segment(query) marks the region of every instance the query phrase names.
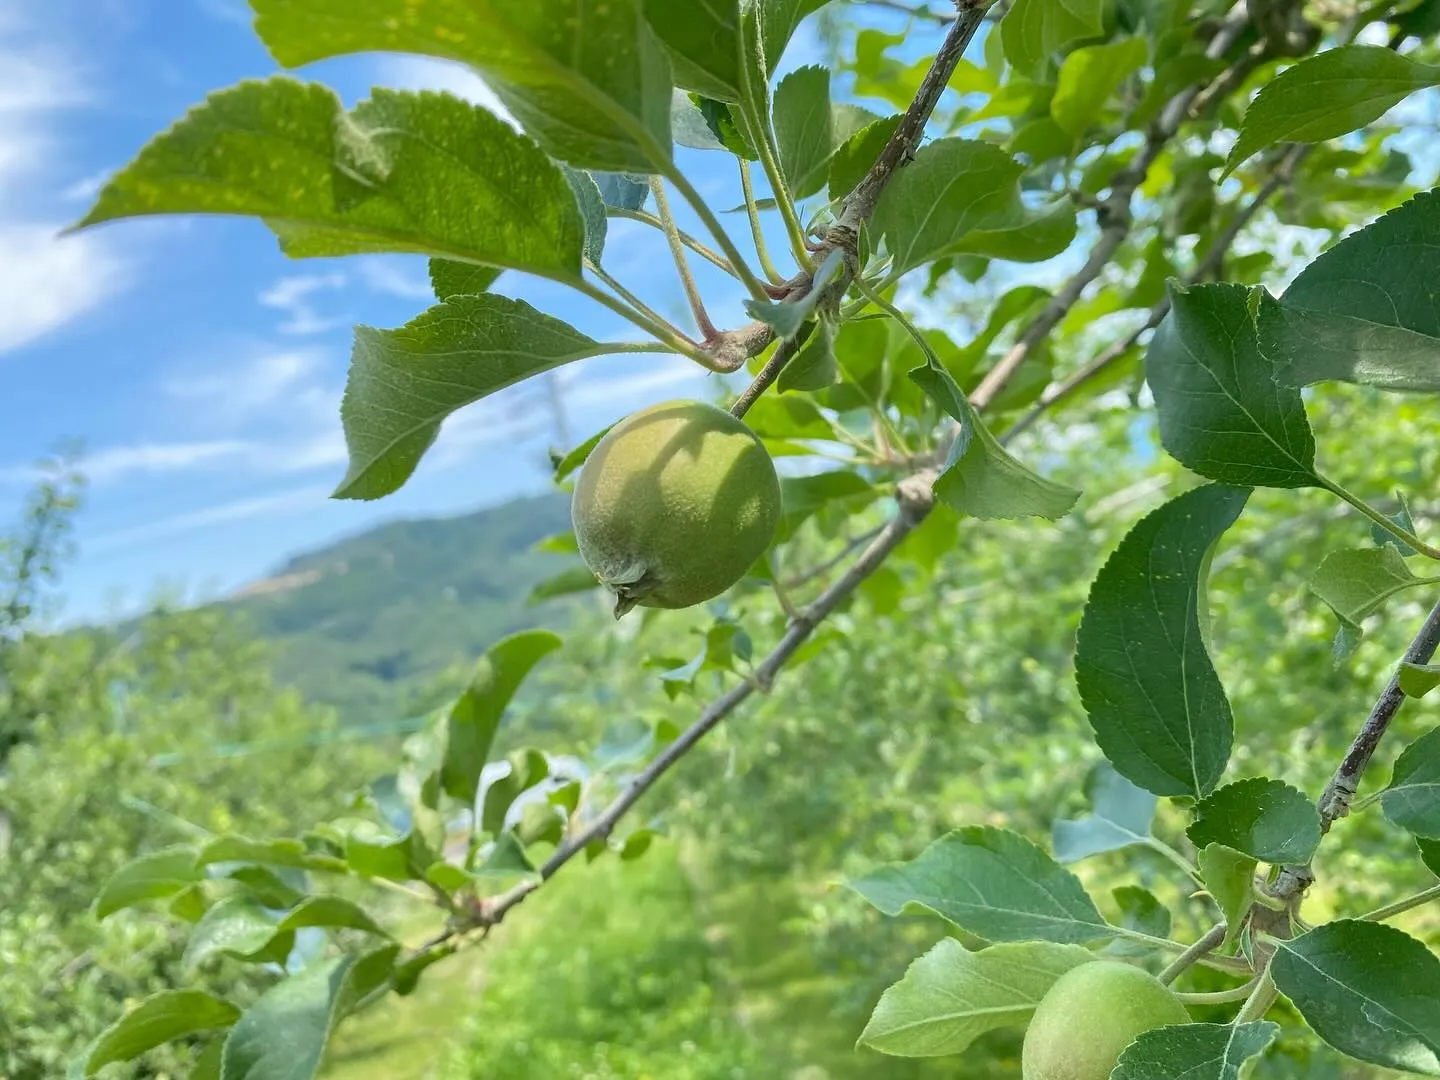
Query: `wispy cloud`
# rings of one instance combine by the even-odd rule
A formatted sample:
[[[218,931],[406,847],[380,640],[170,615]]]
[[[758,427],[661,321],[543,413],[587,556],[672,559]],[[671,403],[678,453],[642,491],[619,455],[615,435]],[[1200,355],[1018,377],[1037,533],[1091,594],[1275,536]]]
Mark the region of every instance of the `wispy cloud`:
[[[0,297],[0,354],[17,349],[71,322],[120,292],[130,281],[129,264],[112,238],[100,232],[61,237],[62,222],[37,221],[24,202],[27,193],[41,192],[46,176],[56,168],[57,148],[46,127],[55,111],[86,105],[90,97],[83,66],[48,43],[22,38],[18,22],[0,22]]]
[[[20,347],[72,321],[121,291],[130,282],[129,266],[107,239],[91,234],[60,238],[58,224],[12,224],[0,219],[0,298],[0,354]]]
[[[328,356],[324,350],[316,348],[259,349],[238,362],[218,367],[208,360],[204,372],[172,374],[162,382],[162,391],[170,397],[186,403],[188,409],[200,408],[211,421],[233,424],[282,408],[291,414],[298,410],[309,416],[320,400],[332,405],[336,394],[322,384]]]
[[[427,275],[422,272],[407,272],[405,263],[378,256],[361,259],[357,265],[361,278],[372,291],[392,295],[402,299],[422,301],[432,300],[434,295]]]
[[[346,277],[341,272],[325,274],[284,276],[259,295],[258,300],[262,305],[282,312],[287,317],[277,328],[280,333],[303,336],[324,333],[346,324],[350,320],[345,316],[322,316],[312,302],[312,297],[319,292],[338,289],[345,285]]]
[[[269,516],[281,515],[316,508],[327,499],[330,493],[329,485],[313,485],[273,494],[233,501],[110,532],[88,540],[84,546],[90,554],[110,552],[185,534],[216,525]]]

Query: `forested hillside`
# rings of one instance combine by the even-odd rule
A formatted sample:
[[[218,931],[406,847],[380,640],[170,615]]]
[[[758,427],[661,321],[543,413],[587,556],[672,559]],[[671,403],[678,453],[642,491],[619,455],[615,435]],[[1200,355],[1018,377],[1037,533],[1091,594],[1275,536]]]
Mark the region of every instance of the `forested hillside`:
[[[276,677],[313,700],[337,706],[345,723],[386,720],[413,703],[411,695],[449,666],[467,663],[500,637],[526,626],[564,622],[563,602],[527,603],[532,586],[575,562],[572,556],[535,551],[536,541],[569,529],[569,500],[556,494],[517,500],[459,517],[397,521],[290,559],[271,576],[250,586],[225,605],[248,619],[256,634],[274,646]]]

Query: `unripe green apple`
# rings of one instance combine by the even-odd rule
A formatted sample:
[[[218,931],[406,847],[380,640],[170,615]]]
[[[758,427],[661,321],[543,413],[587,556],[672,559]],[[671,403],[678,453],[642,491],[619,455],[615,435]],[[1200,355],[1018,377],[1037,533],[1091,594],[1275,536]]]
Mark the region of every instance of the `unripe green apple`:
[[[612,428],[594,448],[579,474],[572,505],[572,518],[580,554],[597,578],[615,593],[615,617],[619,618],[636,605],[682,609],[715,597],[739,580],[770,545],[781,515],[781,496],[774,465],[760,441],[743,422],[719,407],[695,401],[671,401],[637,411]]]
[[[1124,1049],[1141,1034],[1154,1028],[1191,1022],[1184,1006],[1167,987],[1143,970],[1125,963],[1101,960],[1080,965],[1061,976],[1041,1000],[1026,1032],[1022,1053],[1023,1080],[1108,1080]]]

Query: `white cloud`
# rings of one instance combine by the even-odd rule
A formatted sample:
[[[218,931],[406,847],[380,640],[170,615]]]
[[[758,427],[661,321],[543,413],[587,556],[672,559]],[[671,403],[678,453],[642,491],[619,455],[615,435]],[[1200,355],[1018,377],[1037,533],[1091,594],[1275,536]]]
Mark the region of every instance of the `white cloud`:
[[[207,419],[212,422],[235,423],[262,414],[273,415],[277,411],[293,414],[298,411],[308,416],[319,403],[333,407],[336,395],[324,386],[322,378],[326,365],[327,353],[320,349],[261,350],[240,364],[215,370],[212,360],[204,373],[172,375],[163,382],[162,389],[169,396],[187,403],[189,409],[197,405],[208,410]]]
[[[428,277],[422,273],[406,273],[403,264],[381,257],[368,257],[359,261],[358,268],[360,275],[371,290],[409,300],[432,300],[434,295]]]
[[[313,485],[276,494],[233,501],[111,532],[87,541],[84,548],[91,554],[113,551],[180,535],[215,525],[309,509],[322,505],[332,491],[327,485]]]
[[[129,282],[128,265],[106,237],[89,233],[60,237],[60,225],[0,222],[0,353],[16,349],[81,316],[121,291]]]
[[[327,332],[349,322],[346,316],[323,317],[311,302],[312,295],[322,291],[342,288],[346,282],[346,275],[337,272],[326,274],[298,275],[283,277],[258,296],[260,304],[283,312],[288,317],[277,328],[281,333],[304,336]]]
[[[56,141],[45,132],[54,112],[87,104],[91,97],[83,69],[68,56],[42,42],[7,40],[19,27],[13,23],[0,25],[7,39],[0,39],[0,298],[0,354],[25,345],[89,312],[129,284],[128,264],[115,240],[102,232],[60,237],[61,224],[38,219],[22,202],[28,188],[44,189],[46,177],[55,167]]]

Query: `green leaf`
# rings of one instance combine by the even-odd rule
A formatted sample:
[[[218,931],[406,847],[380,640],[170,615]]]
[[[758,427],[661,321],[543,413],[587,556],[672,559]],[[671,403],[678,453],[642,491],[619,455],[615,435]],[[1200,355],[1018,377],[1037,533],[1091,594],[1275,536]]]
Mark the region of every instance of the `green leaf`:
[[[1319,483],[1314,468],[1315,445],[1299,389],[1277,385],[1271,366],[1259,352],[1244,286],[1224,284],[1185,286],[1169,283],[1171,310],[1154,334],[1146,355],[1146,375],[1155,396],[1162,445],[1174,458],[1204,477],[1239,486],[1306,487]]]
[[[399,837],[385,836],[377,829],[371,831],[358,828],[346,835],[346,858],[355,873],[363,877],[374,877],[403,882],[421,877],[425,868],[434,861],[434,856],[419,831],[410,831]]]
[[[564,480],[583,465],[591,452],[610,429],[607,427],[596,433],[555,462],[553,479],[558,484]]]
[[[1398,674],[1398,681],[1401,691],[1410,697],[1417,698],[1423,697],[1440,685],[1440,665],[1426,665],[1405,662],[1401,664]]]
[[[816,323],[815,329],[797,355],[782,370],[777,383],[779,392],[821,390],[833,384],[840,376],[835,351],[835,327],[830,319],[822,317]]]
[[[1428,732],[1407,746],[1396,761],[1390,784],[1381,794],[1381,803],[1384,814],[1392,823],[1417,835],[1432,839],[1440,838],[1440,728]]]
[[[803,19],[824,6],[830,0],[745,0],[745,7],[757,16],[761,33],[760,40],[765,61],[764,75],[766,79],[775,72],[790,41]]]
[[[491,646],[480,660],[466,690],[451,709],[447,721],[447,741],[441,777],[442,786],[447,793],[467,805],[473,805],[480,778],[505,708],[536,663],[562,645],[561,638],[549,631],[536,630],[517,633]]]
[[[768,324],[781,339],[788,339],[796,336],[814,314],[829,285],[844,267],[844,256],[838,249],[830,253],[815,273],[809,291],[799,299],[773,303],[750,300],[745,301],[746,310],[755,318]]]
[[[1440,67],[1424,64],[1391,49],[1374,45],[1346,45],[1307,57],[1264,84],[1244,115],[1244,122],[1226,165],[1227,174],[1256,152],[1279,142],[1312,143],[1334,138],[1370,124],[1411,93],[1440,82]]]
[[[456,296],[481,294],[487,292],[503,271],[499,268],[432,257],[428,264],[429,276],[434,294],[439,300],[444,301]]]
[[[508,810],[519,795],[549,776],[549,761],[543,753],[532,748],[509,754],[508,759],[509,773],[492,781],[484,791],[480,825],[484,830],[498,837],[504,829]]]
[[[1223,58],[1213,58],[1198,51],[1179,54],[1157,64],[1154,77],[1146,87],[1139,103],[1129,115],[1128,122],[1131,130],[1143,130],[1158,116],[1166,104],[1188,86],[1207,84],[1228,66]]]
[[[1054,821],[1052,832],[1052,846],[1056,859],[1062,863],[1075,862],[1090,856],[1148,842],[1157,801],[1150,793],[1133,785],[1106,763],[1101,763],[1091,774],[1088,785],[1093,814],[1083,819]]]
[[[774,94],[773,123],[782,172],[794,199],[802,199],[819,191],[825,186],[829,162],[834,148],[834,136],[830,90],[830,72],[823,66],[808,66],[793,71],[781,81]]]
[[[301,840],[289,838],[258,841],[234,834],[216,838],[202,846],[193,862],[200,867],[223,862],[255,863],[319,871],[344,872],[347,867],[343,859],[310,850]]]
[[[293,944],[293,935],[279,931],[280,916],[265,908],[250,898],[232,897],[220,901],[208,910],[192,931],[181,961],[182,968],[192,972],[214,956],[224,954],[255,962],[283,962]]]
[[[1313,803],[1302,792],[1278,780],[1260,777],[1237,781],[1215,790],[1195,807],[1195,821],[1187,828],[1187,836],[1200,849],[1211,843],[1223,844],[1269,864],[1308,862],[1318,846],[1321,836],[1319,815]]]
[[[907,167],[899,171],[884,191],[869,225],[874,236],[883,237],[893,260],[893,272],[904,272],[933,260],[961,241],[971,230],[1009,224],[1018,198],[1016,184],[1024,168],[1000,148],[986,142],[946,137],[924,146]]]
[[[1228,761],[1233,735],[1232,711],[1202,640],[1203,577],[1211,550],[1244,509],[1249,490],[1209,484],[1185,493],[1149,514],[1130,531],[1094,580],[1078,634],[1075,663],[1078,688],[1100,747],[1122,776],[1157,795],[1203,797],[1213,789]]]
[[[187,1080],[221,1080],[223,1059],[224,1037],[216,1037],[209,1042],[197,1057],[194,1067],[188,1075]]]
[[[1290,941],[1279,941],[1270,969],[1275,982],[1319,1037],[1334,1048],[1360,1061],[1432,1076],[1440,1076],[1440,960],[1422,943],[1393,927],[1358,920],[1340,920],[1324,925]]]
[[[251,0],[256,13],[255,29],[278,62],[290,68],[331,57],[362,52],[406,52],[456,61],[479,70],[505,106],[552,156],[578,166],[618,171],[647,171],[669,158],[671,73],[665,50],[642,16],[638,0],[355,0]],[[515,180],[511,190],[520,195],[524,180]]]
[[[307,898],[286,914],[276,928],[281,932],[307,928],[353,929],[388,938],[388,933],[374,921],[366,911],[354,902],[339,896],[321,895]]]
[[[1077,218],[1073,204],[1066,200],[1058,200],[1053,205],[1040,207],[1034,210],[1022,209],[1017,212],[1012,222],[990,228],[972,230],[945,252],[947,256],[970,254],[1016,262],[1040,262],[1054,257],[1069,248],[1077,232]]]
[[[1077,40],[1100,35],[1103,31],[1103,0],[1018,0],[1001,20],[999,30],[1006,58],[1015,69],[1027,75],[1041,74],[1050,58],[1067,45]]]
[[[513,832],[503,831],[498,836],[486,855],[474,872],[477,876],[500,878],[529,877],[534,875],[536,869],[526,854],[523,846]]]
[[[995,945],[972,953],[952,938],[945,938],[911,964],[903,978],[883,993],[858,1042],[887,1055],[907,1057],[929,1057],[963,1053],[979,1035],[997,1028],[1027,1024],[1041,998],[1062,974],[1096,957],[1082,946],[1034,942]]]
[[[240,1010],[227,1001],[200,990],[171,990],[153,995],[133,1008],[101,1034],[86,1055],[83,1073],[85,1077],[92,1076],[107,1064],[129,1061],[154,1048],[174,1040],[203,1032],[230,1027],[241,1014]]]
[[[601,265],[608,228],[607,208],[599,188],[591,174],[564,166],[565,176],[573,191],[584,222],[585,234],[584,256],[588,261],[597,265]]]
[[[1227,923],[1227,934],[1222,946],[1227,948],[1239,937],[1254,901],[1254,880],[1257,864],[1256,858],[1219,843],[1205,845],[1197,854],[1197,867],[1201,878]]]
[[[532,144],[485,110],[448,95],[379,90],[348,114],[329,88],[278,77],[217,92],[142,150],[138,157],[111,179],[80,226],[123,217],[167,213],[240,214],[264,218],[293,257],[325,256],[375,252],[415,252],[525,271],[564,281],[579,279],[585,227],[573,194],[560,169]],[[455,192],[464,192],[464,213],[456,212]]]
[[[741,99],[740,56],[740,9],[738,0],[706,0],[702,3],[678,4],[671,0],[644,0],[644,14],[650,25],[669,50],[676,85],[712,98],[734,102]]]
[[[828,196],[832,201],[843,199],[857,186],[880,155],[897,128],[901,118],[897,115],[872,122],[844,141],[836,149],[829,163]]]
[[[205,874],[196,864],[196,850],[189,847],[173,847],[142,856],[124,865],[111,876],[102,887],[95,904],[96,919],[102,920],[115,912],[149,900],[169,897],[202,880]]]
[[[648,176],[623,173],[595,172],[592,175],[607,207],[632,211],[637,211],[643,208],[651,191]]]
[[[517,382],[574,361],[614,350],[521,301],[489,294],[457,296],[432,307],[399,329],[385,330],[356,326],[349,373],[341,413],[351,463],[336,492],[336,498],[375,499],[396,491],[407,480],[451,413]]]
[[[1404,391],[1440,391],[1440,313],[1431,283],[1440,278],[1440,193],[1439,189],[1419,195],[1325,251],[1295,278],[1278,302],[1262,292],[1257,317],[1261,350],[1276,367],[1276,377],[1287,384],[1301,386],[1327,380],[1340,380]]]
[[[1265,1020],[1239,1024],[1188,1024],[1162,1027],[1142,1033],[1122,1054],[1110,1080],[1175,1080],[1178,1076],[1188,1080],[1240,1080],[1249,1073],[1244,1064],[1266,1051],[1281,1030],[1277,1024]]]
[[[364,999],[384,986],[391,976],[400,946],[392,944],[359,956],[349,956],[314,965],[270,988],[242,1015],[228,1036],[224,1051],[222,1080],[310,1080],[317,1075],[329,1039],[341,1020],[355,1010]]]
[[[1112,894],[1120,910],[1121,918],[1116,925],[1156,938],[1168,938],[1172,929],[1172,916],[1168,908],[1148,890],[1137,885],[1126,885],[1112,889]],[[1107,946],[1107,952],[1128,955],[1142,954],[1150,951],[1149,946],[1142,942],[1118,939]]]
[[[1039,939],[1067,944],[1082,944],[1114,936],[1115,930],[1106,924],[1078,879],[1031,842],[1011,831],[988,827],[975,826],[958,829],[935,841],[910,863],[887,865],[847,884],[883,913],[894,916],[915,908],[931,911],[969,932],[992,941],[1019,941]]]
[[[1055,93],[1050,106],[1051,115],[1060,127],[1076,140],[1099,120],[1105,105],[1116,90],[1147,61],[1148,47],[1144,38],[1132,37],[1100,45],[1077,48],[1066,57],[1060,66]]]
[[[976,415],[968,400],[950,375],[936,360],[908,374],[944,412],[961,424],[951,445],[945,467],[933,486],[936,496],[955,510],[983,520],[1035,516],[1055,520],[1070,512],[1080,492],[1038,476],[1005,451]]]
[[[1425,866],[1436,876],[1440,876],[1440,840],[1421,837],[1414,837],[1417,849]]]
[[[1367,618],[1377,612],[1389,598],[1410,588],[1440,583],[1440,577],[1420,578],[1411,572],[1397,548],[1388,544],[1382,547],[1335,551],[1326,556],[1310,580],[1308,588],[1333,609],[1342,622],[1356,628]]]
[[[533,605],[550,599],[593,590],[599,587],[600,583],[593,571],[583,565],[575,565],[568,568],[536,584],[527,595],[526,602]]]

